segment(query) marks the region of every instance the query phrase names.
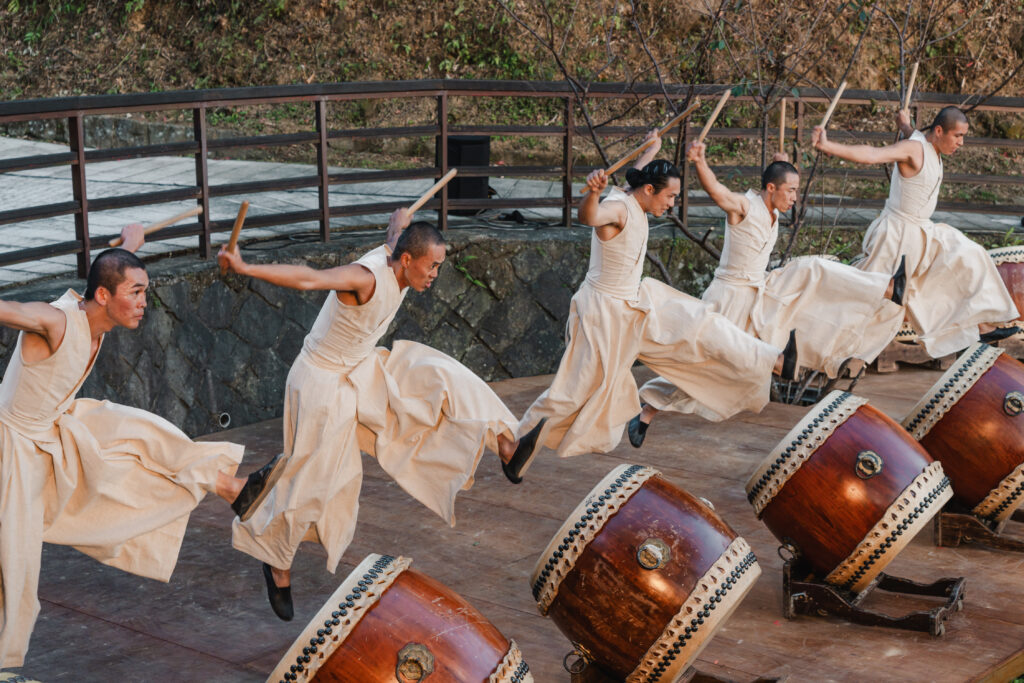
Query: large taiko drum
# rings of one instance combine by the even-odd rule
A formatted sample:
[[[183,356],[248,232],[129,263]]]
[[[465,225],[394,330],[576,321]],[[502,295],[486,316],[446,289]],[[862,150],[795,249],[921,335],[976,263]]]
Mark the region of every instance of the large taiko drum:
[[[1001,350],[978,342],[965,351],[918,403],[903,422],[904,427],[936,459],[941,462],[952,483],[954,499],[982,518],[997,522],[1007,519],[1024,500],[1024,367]]]
[[[425,679],[439,683],[532,683],[533,679],[514,641],[509,641],[469,603],[441,583],[408,568],[412,559],[371,554],[347,577],[288,650],[267,682],[315,681],[352,683],[411,682]]]
[[[941,466],[900,425],[867,404],[867,400],[847,392],[833,391],[811,409],[770,454],[747,483],[746,491],[757,515],[789,550],[803,557],[826,582],[860,593],[925,525],[951,496],[950,483]]]
[[[621,681],[674,682],[686,669],[755,582],[761,571],[749,546],[705,504],[662,478],[655,469],[634,465],[622,465],[605,477],[575,509],[538,560],[532,579],[533,592],[541,612],[550,616],[579,652]]]
[[[1024,248],[1018,245],[987,250],[994,261],[1000,276],[1019,312],[1024,313]]]

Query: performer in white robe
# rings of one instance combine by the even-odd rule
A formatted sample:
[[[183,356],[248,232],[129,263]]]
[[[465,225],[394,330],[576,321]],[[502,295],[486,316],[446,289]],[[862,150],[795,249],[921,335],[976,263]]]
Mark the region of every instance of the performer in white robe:
[[[1018,312],[992,260],[982,247],[951,226],[933,223],[931,217],[936,207],[943,174],[941,154],[954,154],[963,143],[968,127],[966,116],[957,107],[946,107],[939,112],[927,133],[909,129],[909,118],[901,111],[900,126],[908,128],[909,138],[888,146],[845,145],[830,141],[822,128],[816,126],[812,138],[814,146],[826,154],[861,164],[894,164],[889,196],[881,215],[869,226],[863,241],[864,256],[855,265],[865,271],[892,273],[902,255],[906,257],[907,283],[904,301],[909,319],[929,355],[938,357],[959,351],[980,338],[989,343],[1018,332],[1016,327],[995,328],[993,324],[1017,320]]]
[[[245,500],[256,505],[272,468],[246,481],[232,476],[242,458],[243,447],[232,443],[194,442],[168,421],[142,410],[103,401],[74,398],[92,368],[106,332],[120,326],[135,330],[144,315],[148,278],[142,262],[126,249],[114,249],[102,253],[93,261],[84,298],[70,289],[54,303],[0,301],[0,323],[22,331],[0,386],[0,653],[0,667],[21,667],[39,609],[37,591],[43,542],[69,545],[107,565],[153,579],[168,581],[174,568],[190,513],[209,491],[229,501]],[[142,225],[131,225],[123,232],[129,250],[142,245]]]
[[[236,521],[233,530],[233,546],[263,562],[268,597],[276,614],[285,621],[292,617],[290,566],[302,540],[318,542],[327,550],[327,570],[334,572],[355,531],[362,476],[360,449],[376,457],[379,464],[403,489],[453,526],[456,493],[470,487],[485,446],[507,461],[514,455],[516,419],[487,384],[455,359],[422,344],[397,340],[390,351],[375,345],[386,332],[410,286],[420,292],[431,286],[445,257],[445,240],[432,224],[417,222],[398,234],[410,222],[406,210],[399,210],[391,217],[391,242],[371,251],[351,264],[321,271],[298,265],[245,263],[238,253],[222,249],[218,257],[221,264],[238,273],[296,289],[331,290],[288,376],[284,402],[284,448],[288,461],[281,480],[249,521]]]
[[[627,173],[628,190],[615,189],[599,204],[599,197],[609,181],[601,169],[587,177],[589,193],[579,208],[579,221],[592,227],[590,266],[586,278],[572,299],[567,327],[567,347],[551,386],[531,405],[520,422],[521,435],[545,423],[539,441],[563,457],[589,452],[608,452],[619,443],[624,427],[641,406],[631,368],[637,359],[671,382],[675,391],[658,406],[719,421],[744,410],[758,411],[769,401],[770,374],[782,366],[781,349],[748,335],[705,303],[656,280],[642,277],[648,234],[647,212],[659,217],[674,204],[680,190],[680,172],[668,161],[655,161]]]

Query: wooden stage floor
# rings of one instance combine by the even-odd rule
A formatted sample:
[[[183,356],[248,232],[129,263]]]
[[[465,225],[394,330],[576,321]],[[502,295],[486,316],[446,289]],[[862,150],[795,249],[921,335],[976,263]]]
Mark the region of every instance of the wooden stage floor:
[[[788,677],[788,681],[937,681],[1004,680],[1024,672],[1024,554],[1002,553],[973,547],[935,548],[929,530],[919,535],[888,568],[889,573],[925,582],[945,576],[967,576],[965,611],[950,618],[945,637],[854,625],[831,618],[800,617],[788,622],[781,615],[781,561],[776,553],[777,542],[755,516],[742,491],[748,476],[807,409],[773,404],[763,411],[718,424],[681,416],[662,417],[650,431],[644,449],[634,450],[626,439],[613,453],[560,460],[549,451],[542,452],[519,487],[507,483],[493,454],[484,455],[473,489],[462,493],[457,504],[458,527],[450,528],[403,493],[367,456],[358,531],[335,576],[324,570],[325,556],[317,546],[304,545],[292,573],[297,619],[287,624],[276,619],[267,603],[260,563],[230,548],[230,509],[220,500],[208,495],[193,516],[175,574],[169,584],[141,579],[103,566],[66,547],[46,546],[39,594],[43,605],[23,674],[45,681],[261,681],[351,568],[371,552],[412,557],[415,567],[462,593],[508,637],[517,639],[538,683],[569,682],[561,662],[571,646],[551,621],[538,615],[527,581],[540,552],[583,496],[611,469],[620,463],[648,463],[693,494],[709,498],[726,521],[753,546],[763,571],[760,580],[697,661],[700,669],[745,682],[761,676]],[[940,374],[936,371],[906,368],[892,375],[869,375],[856,390],[889,415],[899,420]],[[213,435],[247,445],[244,473],[281,449],[280,423],[276,420]],[[518,416],[547,384],[547,376],[500,382],[494,387]]]

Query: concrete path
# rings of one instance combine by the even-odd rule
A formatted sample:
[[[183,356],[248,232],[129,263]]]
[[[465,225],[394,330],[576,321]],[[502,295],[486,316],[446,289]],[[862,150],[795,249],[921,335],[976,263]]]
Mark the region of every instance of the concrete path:
[[[188,156],[146,158],[88,164],[87,188],[90,199],[190,187],[195,183],[194,160]],[[63,166],[0,174],[0,211],[72,200],[71,168]],[[242,200],[250,201],[249,216],[318,208],[317,189],[309,188],[212,199],[211,219],[233,219]],[[431,185],[431,179],[337,185],[329,193],[332,207],[386,201],[412,200]],[[0,226],[0,252],[74,239],[74,219],[70,215]],[[312,165],[213,159],[209,161],[210,185],[310,175],[316,173]],[[125,209],[89,212],[91,234],[117,233],[128,222],[153,222],[195,206],[192,200]],[[75,256],[71,255],[0,267],[0,288],[75,270]],[[1004,232],[1020,226],[1020,217],[937,212],[934,219],[968,231]],[[561,182],[492,177],[489,181],[500,197],[561,197]],[[808,211],[809,224],[867,225],[877,214],[877,208],[857,208],[857,199],[850,198],[848,208]],[[65,145],[0,137],[0,159],[68,151]],[[269,228],[247,228],[242,237],[247,240],[283,235],[295,237],[318,230],[318,223],[312,222]],[[149,243],[140,252],[142,256],[197,250],[197,238],[189,237]],[[378,229],[387,222],[386,214],[332,219],[332,228],[350,227]],[[500,212],[495,211],[472,218],[450,217],[452,227],[483,224],[509,228],[515,225],[494,222]],[[561,221],[561,209],[528,209],[519,211],[528,222],[552,223]],[[721,220],[723,214],[715,208],[695,207],[690,210],[691,219]],[[364,169],[331,168],[331,172],[357,172]]]

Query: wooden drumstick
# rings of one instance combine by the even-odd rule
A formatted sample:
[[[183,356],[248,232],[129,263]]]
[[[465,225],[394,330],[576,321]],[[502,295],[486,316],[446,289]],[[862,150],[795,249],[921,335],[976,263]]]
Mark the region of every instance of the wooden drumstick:
[[[782,97],[780,112],[779,135],[779,152],[785,154],[784,142],[785,136],[786,112],[787,99]]]
[[[703,142],[720,112],[731,95],[731,89],[727,89],[723,93],[698,137],[696,142],[700,143]]]
[[[410,216],[427,202],[457,174],[457,168],[452,168],[417,200],[407,209]]]
[[[145,226],[143,234],[148,235],[156,231],[191,217],[202,214],[202,207],[198,206],[194,208],[164,220]],[[114,247],[120,246],[124,242],[120,236],[109,241],[109,246]]]
[[[908,110],[909,108],[913,91],[918,71],[919,62],[915,62],[912,67],[904,98],[903,107],[904,110]]]
[[[243,201],[241,204],[235,220],[229,242],[226,249],[230,252],[235,250],[240,232],[246,216],[249,205],[249,201]]]
[[[834,110],[847,86],[847,82],[844,80],[840,85],[833,98],[820,124],[819,124],[821,128],[825,128],[831,117]]]
[[[698,108],[700,104],[699,99],[695,99],[693,103],[682,112],[669,121],[666,125],[659,129],[656,135],[646,140],[640,145],[614,163],[605,170],[605,175],[610,176],[626,164],[640,156],[645,150],[670,131],[682,120],[691,114]],[[581,194],[588,194],[589,188],[585,187],[581,189]]]

